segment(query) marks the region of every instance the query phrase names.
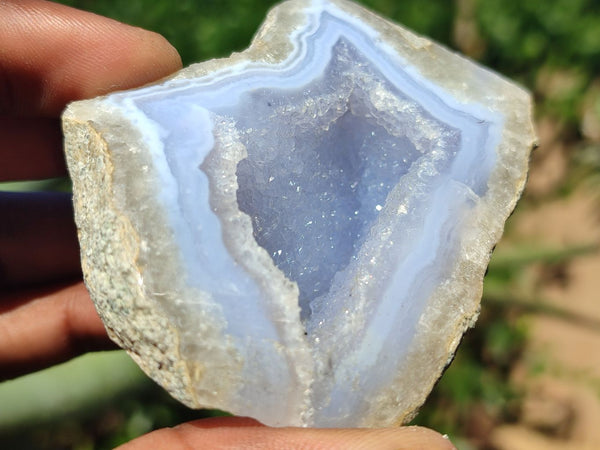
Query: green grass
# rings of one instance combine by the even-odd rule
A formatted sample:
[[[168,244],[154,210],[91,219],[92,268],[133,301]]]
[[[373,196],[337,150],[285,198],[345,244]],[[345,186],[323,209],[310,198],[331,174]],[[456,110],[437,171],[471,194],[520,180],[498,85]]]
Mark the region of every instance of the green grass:
[[[151,381],[122,350],[88,354],[52,368],[0,384],[0,448],[37,449],[71,448],[76,449],[109,449],[157,428],[173,426],[181,422],[223,414],[217,411],[197,411],[191,410],[178,403]]]

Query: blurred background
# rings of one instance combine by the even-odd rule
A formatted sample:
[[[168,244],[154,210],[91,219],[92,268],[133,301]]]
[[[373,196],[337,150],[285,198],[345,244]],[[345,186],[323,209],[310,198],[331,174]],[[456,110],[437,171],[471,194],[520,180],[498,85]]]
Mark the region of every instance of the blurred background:
[[[507,224],[506,235],[496,249],[485,282],[481,315],[476,327],[467,333],[455,358],[414,422],[448,434],[459,449],[600,449],[600,159],[600,1],[589,0],[363,0],[364,5],[481,62],[532,90],[535,98],[539,147],[533,154],[529,179],[523,198]],[[179,405],[144,376],[124,353],[91,354],[49,370],[0,384],[0,448],[69,449],[107,449],[154,429],[220,412],[213,411],[191,411]],[[179,50],[185,65],[245,49],[273,0],[127,0],[68,0],[63,3],[159,32]],[[34,185],[36,189],[65,189],[64,181],[52,180]]]

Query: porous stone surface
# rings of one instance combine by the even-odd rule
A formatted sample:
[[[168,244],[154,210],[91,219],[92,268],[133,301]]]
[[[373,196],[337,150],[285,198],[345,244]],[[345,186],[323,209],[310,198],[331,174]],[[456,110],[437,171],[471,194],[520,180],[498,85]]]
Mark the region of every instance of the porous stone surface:
[[[291,0],[273,8],[247,51],[188,67],[162,83],[70,105],[63,116],[67,159],[72,178],[86,284],[112,338],[132,355],[141,367],[178,399],[192,407],[213,407],[259,419],[268,425],[337,426],[383,426],[410,420],[451,358],[463,333],[477,318],[483,277],[491,252],[523,188],[534,137],[529,94],[503,78],[346,0]]]

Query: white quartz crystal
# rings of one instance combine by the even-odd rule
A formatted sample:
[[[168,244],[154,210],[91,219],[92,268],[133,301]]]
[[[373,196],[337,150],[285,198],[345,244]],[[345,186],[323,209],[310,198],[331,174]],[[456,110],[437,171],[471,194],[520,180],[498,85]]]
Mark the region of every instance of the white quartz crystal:
[[[86,283],[112,338],[129,352],[142,368],[177,398],[191,407],[214,407],[259,419],[268,425],[338,426],[382,426],[406,421],[414,414],[451,358],[462,334],[476,319],[486,265],[525,183],[529,152],[535,140],[531,119],[531,99],[525,91],[495,74],[345,0],[289,0],[271,11],[248,51],[192,66],[157,85],[71,104],[64,115],[67,158],[74,185],[74,198]]]

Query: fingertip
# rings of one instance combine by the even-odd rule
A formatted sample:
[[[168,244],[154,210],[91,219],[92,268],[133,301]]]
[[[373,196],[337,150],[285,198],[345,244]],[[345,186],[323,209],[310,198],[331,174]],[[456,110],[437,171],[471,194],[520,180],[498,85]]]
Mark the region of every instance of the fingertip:
[[[167,39],[158,33],[122,23],[96,15],[98,34],[90,44],[94,45],[94,50],[88,53],[88,62],[89,68],[79,64],[75,66],[67,65],[68,69],[80,78],[74,81],[81,84],[82,92],[77,95],[77,99],[106,94],[113,91],[129,89],[138,87],[155,82],[172,74],[182,68],[182,62],[179,54]],[[79,68],[84,70],[78,73]]]
[[[452,443],[447,435],[443,435],[438,432],[428,428],[417,426],[406,426],[408,427],[397,428],[392,431],[395,435],[391,437],[398,442],[402,442],[405,447],[398,447],[407,449],[411,448],[416,449],[456,450],[456,447]]]
[[[67,334],[72,336],[72,340],[84,342],[93,338],[101,339],[105,341],[106,337],[106,331],[103,323],[95,307],[83,282],[79,282],[71,286],[64,291],[66,314],[66,318],[68,330]]]
[[[0,380],[8,379],[53,365],[79,355],[83,352],[114,349],[115,345],[111,343],[82,282],[61,283],[3,292],[0,299]]]
[[[132,27],[139,31],[140,35],[144,36],[147,41],[148,41],[144,48],[151,50],[149,51],[154,54],[158,53],[162,56],[158,61],[159,71],[163,72],[165,77],[182,68],[182,60],[176,48],[162,35],[156,32],[147,30],[137,27]]]
[[[341,450],[450,450],[455,449],[449,439],[432,430],[420,427],[409,427],[378,429],[321,429],[299,428],[276,428],[266,427],[251,419],[230,417],[226,418],[205,419],[180,425],[173,428],[159,430],[134,440],[122,446],[120,450],[131,450],[147,448],[151,445],[156,448],[184,449],[191,448],[205,448],[209,442],[211,449],[264,449]]]
[[[128,89],[150,83],[170,75],[181,67],[181,60],[175,48],[163,37],[156,33],[121,23],[111,19],[51,2],[36,0],[25,2],[9,0],[0,3],[0,32],[0,74],[2,78],[0,85],[0,110],[5,114],[57,117],[68,102],[100,95],[116,90]]]

